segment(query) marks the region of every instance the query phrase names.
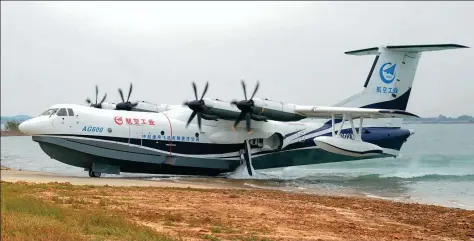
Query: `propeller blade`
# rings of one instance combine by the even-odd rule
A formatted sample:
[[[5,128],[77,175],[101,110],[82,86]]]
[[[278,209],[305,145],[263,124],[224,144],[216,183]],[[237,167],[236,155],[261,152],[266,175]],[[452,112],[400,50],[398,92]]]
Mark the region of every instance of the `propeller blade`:
[[[206,93],[208,89],[208,82],[206,82],[206,85],[200,100],[202,100]]]
[[[197,116],[199,130],[201,130],[201,120],[202,116],[201,118],[201,113],[198,113]]]
[[[96,100],[95,104],[99,103],[97,102],[98,100],[98,87],[96,84],[95,88],[96,92]]]
[[[127,102],[128,102],[131,95],[133,85],[132,87],[132,83],[130,83],[129,94],[128,92]]]
[[[125,102],[122,89],[120,88],[119,87],[118,91],[122,100],[122,102]]]
[[[250,134],[251,130],[251,114],[249,113],[247,113],[245,117],[246,117],[246,120],[247,130]]]
[[[257,84],[252,95],[250,99],[254,99],[253,98],[255,95],[259,87],[259,83],[257,80]]]
[[[86,103],[91,104],[91,101],[88,97],[86,100]]]
[[[241,81],[242,85],[242,86],[244,93],[245,100],[247,100],[246,90],[246,86],[243,80]]]
[[[187,125],[186,123],[186,128],[188,126],[197,113],[198,112],[193,111],[189,119],[188,120]]]
[[[239,115],[234,123],[233,127],[235,128],[240,122],[244,117],[245,113],[243,112],[241,112],[240,115]]]
[[[193,88],[195,97],[195,100],[198,100],[197,89],[195,82],[191,83],[193,84]]]
[[[106,93],[100,103],[101,104],[104,102],[107,96],[107,95]]]

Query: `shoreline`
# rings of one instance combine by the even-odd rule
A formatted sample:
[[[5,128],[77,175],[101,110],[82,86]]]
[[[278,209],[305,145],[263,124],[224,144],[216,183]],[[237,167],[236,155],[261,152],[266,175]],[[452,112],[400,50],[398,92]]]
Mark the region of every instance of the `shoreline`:
[[[3,136],[1,137],[6,136],[4,137],[11,136],[27,136],[27,135],[19,131],[6,131],[2,130],[1,132],[0,130],[0,136]]]
[[[68,183],[72,185],[83,186],[91,185],[96,186],[129,187],[133,186],[140,187],[165,187],[186,188],[209,189],[231,189],[273,191],[287,193],[330,196],[333,197],[363,198],[407,204],[433,205],[448,208],[460,209],[474,211],[472,206],[459,203],[452,204],[431,202],[420,200],[415,200],[402,196],[381,196],[352,189],[342,189],[335,190],[322,188],[316,189],[311,189],[295,187],[268,185],[265,180],[255,179],[242,179],[205,177],[171,176],[108,176],[97,178],[92,178],[86,175],[81,176],[68,174],[62,174],[50,172],[16,169],[1,165],[1,181],[10,182],[24,182],[37,184],[58,183]]]
[[[25,171],[1,170],[2,187],[28,189],[27,193],[45,202],[81,211],[88,210],[102,209],[115,215],[122,215],[135,223],[174,238],[180,237],[184,240],[231,240],[235,238],[239,240],[404,240],[474,240],[474,211],[424,204],[398,202],[367,197],[339,196],[320,194],[312,194],[255,188],[243,185],[240,181],[223,182],[203,181],[143,180],[115,178],[99,178],[59,176],[54,174]]]
[[[258,189],[256,188],[246,187],[244,184],[238,185],[231,183],[203,182],[194,179],[190,179],[186,181],[177,181],[169,179],[152,180],[136,178],[124,178],[108,177],[92,178],[87,176],[81,177],[77,176],[61,175],[54,173],[41,172],[37,171],[16,170],[3,166],[1,168],[1,181],[13,183],[18,182],[23,182],[35,184],[60,183],[67,183],[71,185],[82,186],[99,186],[122,187],[161,187],[184,188],[207,189]]]

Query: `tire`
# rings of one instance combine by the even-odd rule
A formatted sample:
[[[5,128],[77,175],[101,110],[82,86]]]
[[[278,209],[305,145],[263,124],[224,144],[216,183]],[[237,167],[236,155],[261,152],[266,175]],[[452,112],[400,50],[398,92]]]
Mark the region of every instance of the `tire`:
[[[101,175],[101,173],[99,172],[93,172],[91,168],[89,171],[89,176],[92,177],[100,177]]]

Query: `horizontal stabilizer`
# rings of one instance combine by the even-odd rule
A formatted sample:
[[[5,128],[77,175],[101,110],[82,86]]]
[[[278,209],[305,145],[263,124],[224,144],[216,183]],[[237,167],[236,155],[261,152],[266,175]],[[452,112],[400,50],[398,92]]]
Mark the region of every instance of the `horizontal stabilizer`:
[[[415,53],[433,51],[445,50],[463,48],[469,48],[466,46],[455,44],[436,44],[432,45],[394,45],[382,46],[391,51],[411,52]],[[360,56],[365,55],[375,55],[379,52],[379,47],[372,47],[374,48],[370,48],[357,50],[345,52],[345,54],[352,55],[356,55]]]
[[[302,115],[313,118],[329,118],[333,115],[337,118],[345,114],[349,115],[353,118],[361,118],[359,117],[368,118],[395,118],[416,117],[420,117],[416,115],[402,110],[386,109],[374,109],[364,108],[342,107],[323,107],[303,106],[295,108],[295,112]]]

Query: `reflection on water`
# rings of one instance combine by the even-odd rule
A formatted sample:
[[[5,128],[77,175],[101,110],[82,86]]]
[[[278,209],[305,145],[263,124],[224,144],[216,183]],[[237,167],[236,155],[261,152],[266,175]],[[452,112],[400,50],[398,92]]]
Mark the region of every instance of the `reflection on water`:
[[[191,181],[192,178],[197,178],[202,182],[221,182],[236,185],[245,185],[255,187],[314,193],[322,193],[346,195],[351,194],[362,194],[381,198],[437,204],[474,210],[474,136],[464,133],[474,133],[474,125],[441,125],[437,124],[429,125],[413,125],[406,125],[417,133],[408,139],[402,149],[400,157],[325,164],[262,170],[258,170],[257,180],[235,180],[216,178],[182,177],[162,175],[138,174],[123,173],[119,176],[107,175],[108,177],[153,179],[170,178],[182,182]],[[66,165],[50,158],[44,154],[38,144],[32,141],[30,137],[1,137],[1,161],[3,165],[16,169],[49,172],[65,175],[87,176],[83,169]]]

